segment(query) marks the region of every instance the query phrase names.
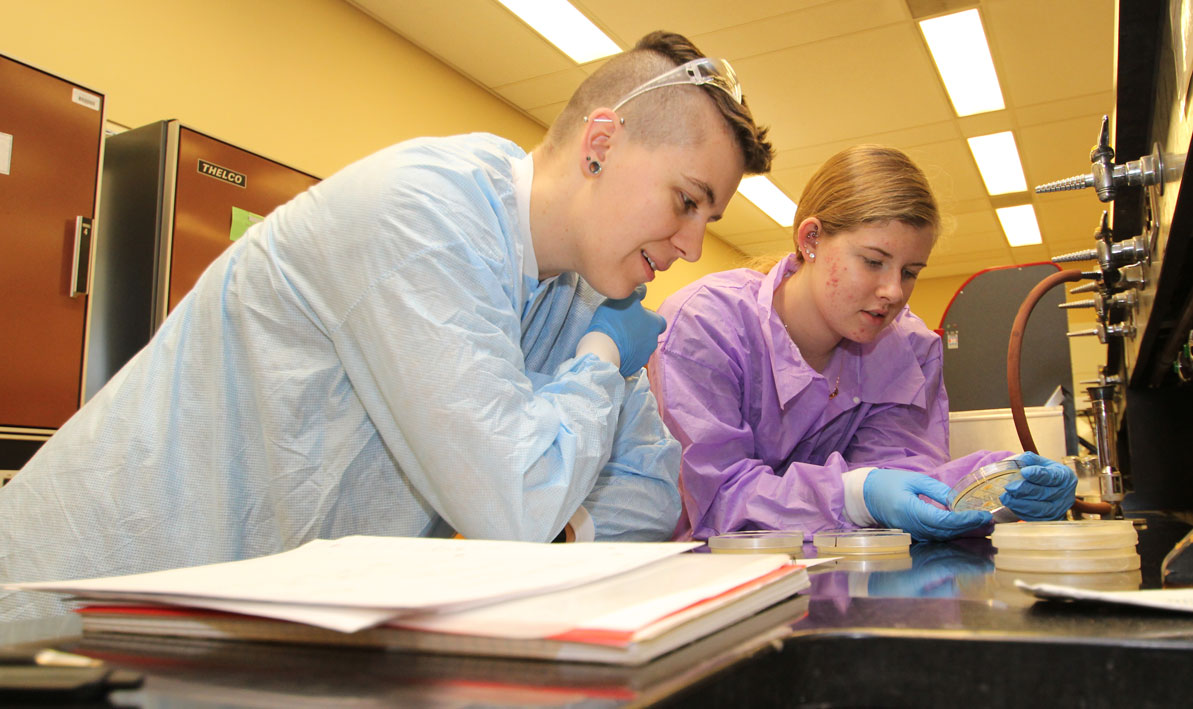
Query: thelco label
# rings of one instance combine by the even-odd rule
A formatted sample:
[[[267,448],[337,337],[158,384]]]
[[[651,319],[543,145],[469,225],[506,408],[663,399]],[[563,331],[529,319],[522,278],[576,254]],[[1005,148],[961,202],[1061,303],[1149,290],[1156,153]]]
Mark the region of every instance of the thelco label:
[[[224,181],[242,188],[247,187],[247,179],[246,175],[219,166],[201,159],[198,159],[198,171],[202,174]]]

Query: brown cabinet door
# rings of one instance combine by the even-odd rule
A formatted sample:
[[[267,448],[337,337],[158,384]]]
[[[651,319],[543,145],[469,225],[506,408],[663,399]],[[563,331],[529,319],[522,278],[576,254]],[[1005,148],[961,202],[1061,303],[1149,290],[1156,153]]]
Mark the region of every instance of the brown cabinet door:
[[[233,206],[262,217],[319,181],[307,174],[182,126],[179,133],[177,170],[174,204],[173,236],[170,257],[168,309],[172,310],[194,285],[201,274],[231,243],[230,234]]]
[[[57,428],[78,409],[85,328],[86,295],[70,296],[76,216],[93,217],[102,137],[102,96],[0,55],[0,203],[0,426]]]

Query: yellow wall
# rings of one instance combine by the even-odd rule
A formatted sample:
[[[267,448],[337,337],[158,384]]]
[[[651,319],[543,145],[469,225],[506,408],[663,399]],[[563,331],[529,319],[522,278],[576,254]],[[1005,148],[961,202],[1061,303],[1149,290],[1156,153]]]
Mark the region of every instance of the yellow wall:
[[[486,131],[505,136],[529,150],[541,140],[545,128],[341,0],[0,0],[0,52],[105,94],[108,119],[130,128],[173,117],[223,140],[323,177],[352,161],[394,142],[417,136]]]
[[[746,258],[744,254],[712,234],[707,234],[703,244],[701,257],[697,262],[677,261],[666,271],[658,273],[655,280],[648,285],[647,294],[643,300],[645,306],[653,309],[658,307],[666,297],[695,280],[707,274],[740,267]]]

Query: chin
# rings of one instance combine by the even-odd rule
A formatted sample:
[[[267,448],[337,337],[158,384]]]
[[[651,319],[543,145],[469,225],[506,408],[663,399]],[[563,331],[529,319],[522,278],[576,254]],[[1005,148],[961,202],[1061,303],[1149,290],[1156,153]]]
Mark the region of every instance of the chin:
[[[639,284],[635,283],[616,282],[614,283],[589,281],[589,284],[602,295],[609,299],[618,300],[626,298],[633,294]]]

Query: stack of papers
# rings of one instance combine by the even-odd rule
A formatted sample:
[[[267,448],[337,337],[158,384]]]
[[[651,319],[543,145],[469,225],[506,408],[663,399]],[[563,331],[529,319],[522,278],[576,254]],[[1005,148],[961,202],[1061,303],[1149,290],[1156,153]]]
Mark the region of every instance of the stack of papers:
[[[6,588],[69,593],[91,604],[83,610],[85,632],[124,633],[245,640],[364,645],[424,651],[637,664],[694,640],[787,598],[808,585],[806,571],[784,555],[732,555],[680,554],[698,543],[616,543],[560,544],[380,537],[348,537],[336,540],[319,540],[285,553],[255,559],[129,576],[58,582],[10,584]]]

